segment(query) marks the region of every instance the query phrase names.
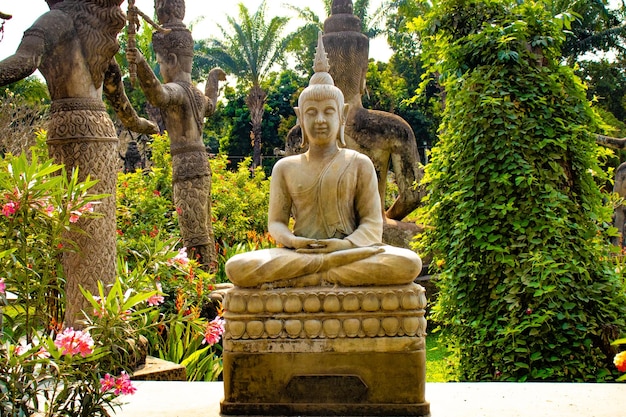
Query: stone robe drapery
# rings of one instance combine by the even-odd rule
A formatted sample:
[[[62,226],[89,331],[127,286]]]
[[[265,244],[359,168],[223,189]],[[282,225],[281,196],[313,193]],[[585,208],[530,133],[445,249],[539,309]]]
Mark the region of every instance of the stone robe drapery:
[[[421,260],[415,253],[409,250],[381,244],[383,219],[377,192],[377,179],[373,164],[366,156],[348,149],[341,149],[322,171],[312,186],[301,189],[295,180],[272,175],[271,193],[288,193],[292,203],[291,211],[295,219],[294,235],[315,239],[339,238],[348,240],[357,247],[327,254],[315,253],[299,253],[293,249],[283,248],[264,249],[236,255],[226,263],[226,272],[231,282],[240,287],[253,287],[265,284],[276,286],[304,286],[322,284],[337,284],[353,286],[368,285],[394,285],[412,282],[421,269]],[[370,246],[376,247],[379,252],[353,262],[351,252]],[[345,262],[339,266],[329,269],[325,266],[328,257],[345,257]],[[288,158],[305,158],[304,154]]]

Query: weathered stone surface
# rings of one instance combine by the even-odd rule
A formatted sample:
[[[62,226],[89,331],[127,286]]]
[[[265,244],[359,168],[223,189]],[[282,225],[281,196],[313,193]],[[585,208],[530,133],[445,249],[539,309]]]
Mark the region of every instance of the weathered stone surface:
[[[186,381],[186,368],[182,365],[160,359],[155,357],[147,356],[145,363],[137,368],[133,373],[131,377],[132,380],[141,381]]]
[[[388,415],[429,416],[429,405],[425,399],[425,345],[426,323],[424,312],[426,305],[425,290],[418,284],[409,284],[402,286],[379,287],[299,288],[264,290],[233,288],[225,295],[224,374],[225,395],[222,405],[222,413],[228,415]]]

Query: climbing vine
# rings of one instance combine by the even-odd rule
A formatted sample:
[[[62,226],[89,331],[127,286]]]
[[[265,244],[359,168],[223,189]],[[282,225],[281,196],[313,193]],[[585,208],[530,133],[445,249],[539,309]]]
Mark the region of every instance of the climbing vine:
[[[571,69],[559,64],[559,47],[572,16],[564,15],[555,18],[547,14],[541,2],[479,1],[442,0],[434,2],[430,14],[415,22],[422,36],[426,63],[445,90],[445,107],[438,146],[433,151],[426,175],[430,194],[426,215],[431,229],[420,243],[433,257],[440,274],[440,291],[434,317],[445,329],[446,340],[456,360],[459,380],[538,380],[591,381],[612,380],[615,374],[609,340],[624,329],[625,305],[621,282],[610,261],[608,238],[611,209],[605,206],[596,179],[603,176],[595,157],[595,142],[590,133],[599,122],[585,98],[584,87]]]

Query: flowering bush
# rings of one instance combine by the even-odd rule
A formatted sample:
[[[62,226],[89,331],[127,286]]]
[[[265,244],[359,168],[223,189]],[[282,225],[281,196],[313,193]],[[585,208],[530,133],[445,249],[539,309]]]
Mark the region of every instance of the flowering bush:
[[[181,239],[178,225],[178,214],[172,202],[172,183],[171,160],[169,153],[169,139],[167,135],[155,135],[150,145],[152,164],[150,169],[118,175],[117,206],[118,253],[143,252],[152,244],[148,240],[175,241]],[[266,235],[269,198],[269,182],[261,169],[250,170],[250,159],[244,160],[234,172],[227,169],[228,162],[225,155],[220,155],[209,160],[212,172],[212,222],[217,252],[223,257],[219,259],[220,269],[214,278],[217,283],[226,281],[223,271],[224,256],[229,252],[229,248],[245,243],[250,240],[250,234],[259,237]]]
[[[42,157],[45,134],[38,136],[39,147],[33,149],[31,155],[7,156],[0,161],[0,301],[3,305],[0,335],[0,416],[26,416],[38,412],[45,416],[107,416],[116,393],[102,387],[100,383],[107,366],[116,364],[112,355],[115,339],[104,340],[108,335],[97,328],[79,330],[59,328],[65,304],[63,273],[59,260],[64,252],[77,250],[74,243],[68,239],[66,231],[79,232],[83,216],[94,216],[93,207],[103,196],[88,194],[95,181],[78,182],[77,170],[67,174],[62,166]],[[9,290],[17,298],[7,306],[6,294]]]
[[[100,377],[100,359],[107,354],[106,349],[96,346],[89,332],[80,330],[66,329],[54,338],[44,336],[38,344],[24,344],[16,346],[6,342],[0,349],[0,415],[13,417],[29,415],[38,412],[45,417],[68,416],[108,416],[113,407],[119,405],[112,401],[120,395],[131,394],[136,390],[124,372],[117,379],[110,376]],[[111,380],[116,383],[112,386],[107,382]]]
[[[621,351],[615,355],[613,362],[619,372],[626,373],[626,351]],[[626,338],[622,338],[624,339],[619,339],[613,342],[614,345],[626,344]],[[626,381],[626,375],[623,375],[616,380],[618,381]]]
[[[63,252],[76,250],[74,242],[68,240],[66,231],[79,231],[81,226],[80,218],[84,216],[94,216],[93,207],[103,196],[88,194],[95,181],[88,180],[80,183],[76,169],[68,176],[63,167],[50,160],[41,162],[37,152],[33,152],[29,161],[26,155],[9,156],[0,161],[0,205],[2,209],[0,216],[0,251],[5,255],[0,258],[0,275],[3,279],[3,287],[17,296],[19,308],[12,309],[3,330],[5,338],[10,337],[17,341],[24,336],[30,343],[37,329],[53,329],[61,319],[64,304],[63,273],[59,260]]]

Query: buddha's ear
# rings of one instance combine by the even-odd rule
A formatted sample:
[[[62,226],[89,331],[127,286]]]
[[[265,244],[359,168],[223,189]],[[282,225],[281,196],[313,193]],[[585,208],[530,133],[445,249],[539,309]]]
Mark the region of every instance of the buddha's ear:
[[[299,145],[301,149],[302,148],[306,147],[308,143],[308,139],[306,136],[305,130],[304,126],[300,123],[301,118],[300,115],[300,111],[299,107],[295,107],[293,108],[297,118],[296,125],[300,125],[301,135],[301,141]]]
[[[339,140],[341,147],[346,147],[345,136],[345,126],[347,121],[347,117],[349,112],[349,104],[345,103],[344,106],[341,116],[341,122],[339,132]]]

